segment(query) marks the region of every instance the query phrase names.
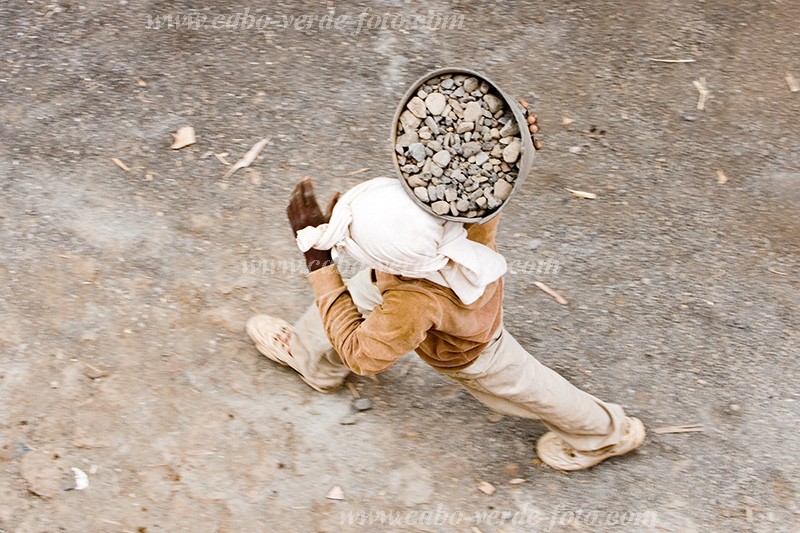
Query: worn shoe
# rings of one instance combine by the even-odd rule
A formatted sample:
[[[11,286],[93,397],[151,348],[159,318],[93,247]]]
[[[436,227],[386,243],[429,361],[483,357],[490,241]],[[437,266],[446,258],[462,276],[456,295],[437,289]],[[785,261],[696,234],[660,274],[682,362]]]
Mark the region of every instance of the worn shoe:
[[[291,366],[292,355],[290,349],[290,342],[293,331],[292,326],[283,320],[267,315],[255,315],[248,320],[245,327],[246,332],[253,341],[258,351],[271,360],[285,366]]]
[[[552,432],[545,433],[537,442],[537,453],[541,461],[555,469],[565,471],[576,471],[590,468],[612,457],[624,455],[636,449],[642,445],[645,437],[645,429],[643,423],[636,417],[626,417],[622,440],[616,444],[597,450],[588,452],[576,450]]]

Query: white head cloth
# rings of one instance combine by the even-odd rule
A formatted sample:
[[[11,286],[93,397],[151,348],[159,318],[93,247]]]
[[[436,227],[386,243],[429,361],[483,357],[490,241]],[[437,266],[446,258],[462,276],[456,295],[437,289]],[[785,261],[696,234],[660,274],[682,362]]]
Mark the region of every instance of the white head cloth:
[[[488,285],[501,277],[508,270],[504,257],[486,246],[467,239],[467,233],[462,223],[444,220],[426,212],[409,197],[398,180],[383,177],[366,181],[351,189],[340,198],[333,211],[329,223],[305,228],[298,232],[297,241],[300,250],[305,252],[312,248],[345,252],[358,261],[370,267],[391,274],[414,278],[422,278],[452,289],[462,302],[469,304],[479,299]]]

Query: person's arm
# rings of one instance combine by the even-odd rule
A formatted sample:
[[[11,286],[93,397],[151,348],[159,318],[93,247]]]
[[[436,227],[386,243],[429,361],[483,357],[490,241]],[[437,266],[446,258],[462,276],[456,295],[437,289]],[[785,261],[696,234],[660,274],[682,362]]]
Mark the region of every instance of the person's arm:
[[[388,291],[383,294],[383,302],[365,318],[358,311],[335,265],[331,265],[312,272],[307,276],[316,294],[316,300],[328,338],[347,367],[358,375],[371,375],[385,370],[405,354],[417,348],[422,342],[433,325],[438,322],[439,306],[430,295],[413,291]]]

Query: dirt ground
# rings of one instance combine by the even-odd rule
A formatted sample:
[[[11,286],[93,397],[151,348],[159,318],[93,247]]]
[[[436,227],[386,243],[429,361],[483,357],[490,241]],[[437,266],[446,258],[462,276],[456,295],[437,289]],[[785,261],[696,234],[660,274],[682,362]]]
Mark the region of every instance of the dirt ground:
[[[799,531],[800,523],[798,364],[800,332],[800,93],[791,93],[785,73],[800,77],[800,4],[790,1],[690,1],[522,2],[219,3],[69,0],[10,0],[0,4],[0,454],[0,532],[454,531],[458,532],[577,531]],[[536,461],[534,443],[544,430],[537,422],[498,417],[412,356],[374,379],[354,377],[349,381],[373,409],[355,413],[351,389],[323,396],[257,354],[241,328],[256,310],[295,319],[311,300],[303,271],[268,267],[300,258],[283,215],[291,185],[300,175],[314,175],[323,197],[373,176],[393,174],[388,138],[392,113],[406,86],[429,69],[461,65],[484,72],[511,94],[529,98],[541,117],[544,144],[528,180],[504,213],[498,245],[510,262],[559,265],[539,272],[515,270],[507,274],[506,325],[534,355],[595,395],[620,403],[652,428],[702,423],[702,433],[650,434],[642,451],[587,472],[561,474]],[[296,30],[146,29],[148,16],[199,11],[227,15],[248,8],[257,15],[324,15],[330,8],[355,20],[362,13],[463,15],[462,27],[439,29]],[[233,162],[266,135],[273,140],[252,167],[222,180],[226,167],[211,151]],[[184,124],[197,129],[197,144],[170,151],[171,133]],[[562,293],[570,302],[563,307],[533,285],[538,279]],[[701,77],[711,92],[704,111],[696,108]],[[89,486],[77,491],[72,467],[87,473]],[[565,188],[595,192],[596,200],[575,199]],[[343,502],[325,498],[334,486],[343,488]],[[491,497],[477,488],[482,480],[497,488]],[[655,62],[650,59],[695,59],[690,63]]]

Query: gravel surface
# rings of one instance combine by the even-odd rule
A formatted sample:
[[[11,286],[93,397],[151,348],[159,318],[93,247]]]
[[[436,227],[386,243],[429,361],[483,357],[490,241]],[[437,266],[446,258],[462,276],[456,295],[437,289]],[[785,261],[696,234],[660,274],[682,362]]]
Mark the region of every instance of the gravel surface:
[[[405,105],[396,127],[395,151],[401,174],[417,198],[434,214],[475,219],[494,213],[509,197],[518,176],[522,145],[519,128],[508,105],[490,86],[488,82],[468,74],[448,73],[428,78]]]
[[[552,531],[793,532],[800,529],[798,362],[800,259],[800,94],[790,92],[785,73],[800,77],[797,2],[675,2],[616,0],[599,3],[426,3],[424,9],[464,17],[460,29],[385,29],[147,30],[147,17],[195,9],[227,15],[248,7],[254,15],[327,14],[320,3],[203,5],[187,2],[9,1],[0,4],[0,421],[0,532],[90,531],[380,531],[493,532]],[[528,99],[541,122],[543,147],[525,184],[503,211],[498,244],[512,268],[506,279],[505,325],[535,356],[593,394],[622,404],[651,428],[702,423],[703,432],[650,435],[640,452],[586,472],[564,475],[536,463],[534,448],[541,424],[492,415],[463,391],[410,356],[376,379],[352,377],[351,384],[372,409],[358,412],[350,389],[323,396],[257,353],[242,331],[245,319],[258,310],[294,320],[312,300],[284,214],[294,180],[312,174],[324,199],[370,177],[393,174],[389,136],[393,111],[409,84],[430,69],[461,65],[484,73],[510,94]],[[272,139],[251,166],[223,180],[227,168],[265,136]],[[182,126],[195,127],[197,143],[171,151],[172,133]],[[409,4],[378,1],[368,13],[409,13]],[[355,20],[368,6],[344,1],[329,6]],[[372,526],[348,522],[349,513],[374,512]],[[541,281],[569,300],[561,306],[532,282]],[[423,523],[424,511],[443,512],[452,523]],[[702,77],[709,92],[704,110],[697,110],[698,89]],[[86,474],[89,486],[81,491],[73,467]],[[579,199],[566,189],[596,193],[595,200]],[[651,59],[695,59],[692,63],[659,63]],[[640,524],[613,524],[626,516]]]

